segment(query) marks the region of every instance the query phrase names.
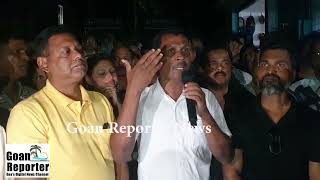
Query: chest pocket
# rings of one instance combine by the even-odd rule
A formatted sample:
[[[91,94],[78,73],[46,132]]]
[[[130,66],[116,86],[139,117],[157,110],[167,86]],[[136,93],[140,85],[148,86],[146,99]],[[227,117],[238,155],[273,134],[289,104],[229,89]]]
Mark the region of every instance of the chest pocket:
[[[110,146],[111,129],[103,129],[102,128],[101,133],[96,133],[95,136],[96,136],[99,148],[102,152],[100,153],[103,155],[104,159],[111,160],[112,160],[112,158]]]
[[[181,103],[180,106],[176,108],[175,118],[177,125],[177,129],[179,142],[182,146],[183,147],[185,152],[189,152],[191,156],[195,156],[196,157],[204,160],[208,159],[208,156],[211,156],[210,149],[209,151],[206,135],[205,133],[209,133],[207,129],[203,126],[201,118],[197,115],[197,126],[191,126],[188,115],[187,108],[182,109],[183,107]]]

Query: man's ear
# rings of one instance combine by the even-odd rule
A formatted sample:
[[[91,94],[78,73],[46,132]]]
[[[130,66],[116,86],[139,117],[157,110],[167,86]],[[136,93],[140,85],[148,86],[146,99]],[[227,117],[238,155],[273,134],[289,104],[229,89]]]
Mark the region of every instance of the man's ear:
[[[38,57],[37,60],[37,64],[40,70],[45,71],[43,72],[48,73],[49,72],[47,62],[47,58],[45,57]]]
[[[87,75],[86,74],[85,79],[86,83],[91,86],[93,86],[93,83],[91,78]]]
[[[10,54],[8,56],[8,61],[13,65],[15,62],[14,63],[15,59],[14,55]]]

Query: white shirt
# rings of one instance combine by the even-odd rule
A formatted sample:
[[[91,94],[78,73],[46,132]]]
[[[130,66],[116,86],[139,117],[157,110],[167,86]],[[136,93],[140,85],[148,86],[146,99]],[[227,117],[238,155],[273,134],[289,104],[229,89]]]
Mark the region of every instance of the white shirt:
[[[171,97],[166,94],[158,81],[154,85],[145,89],[141,96],[137,118],[137,124],[143,127],[152,126],[151,133],[142,133],[139,138],[138,179],[141,180],[209,180],[209,173],[211,158],[212,155],[209,149],[205,133],[208,130],[200,131],[203,126],[201,119],[198,114],[197,127],[193,128],[189,122],[186,100],[185,96],[180,96],[176,102]],[[224,118],[222,110],[213,94],[208,89],[202,89],[205,94],[208,109],[218,125],[225,134],[231,135]]]
[[[5,150],[6,138],[5,131],[1,125],[0,128],[0,180],[3,180],[5,176],[4,172],[5,170],[5,165],[4,167],[5,161]]]
[[[313,78],[309,78],[303,79],[294,83],[290,86],[290,90],[294,91],[296,94],[294,95],[301,95],[301,89],[298,89],[299,86],[301,86],[304,88],[311,88],[310,90],[314,92],[314,94],[312,95],[320,97],[320,81],[318,78],[314,77]],[[315,110],[320,112],[320,101],[316,102],[313,102],[315,103],[309,105],[309,107]],[[302,97],[306,98],[306,96],[302,94]],[[308,91],[308,93],[312,98],[312,96]],[[306,100],[305,98],[304,100]]]
[[[251,75],[248,73],[239,69],[235,68],[233,68],[233,71],[232,71],[235,77],[240,83],[242,85],[247,85],[252,82],[252,75]]]

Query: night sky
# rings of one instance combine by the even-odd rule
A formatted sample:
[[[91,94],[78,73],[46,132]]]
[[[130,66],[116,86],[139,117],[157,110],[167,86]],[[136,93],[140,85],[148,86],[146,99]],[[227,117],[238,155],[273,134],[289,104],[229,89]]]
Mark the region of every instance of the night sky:
[[[61,2],[64,6],[64,23],[80,29],[83,29],[88,18],[119,18],[129,26],[123,29],[131,28],[134,15],[134,1],[140,1],[138,0],[74,0],[53,0],[1,0],[1,10],[0,14],[1,26],[1,31],[17,32],[21,32],[31,39],[42,29],[47,26],[57,24],[58,19],[57,16],[58,9],[57,5]],[[175,19],[179,27],[187,28],[199,34],[212,34],[215,32],[222,32],[231,31],[231,19],[230,0],[199,0],[195,1],[187,0],[172,0],[168,1],[154,0],[142,0],[147,11],[145,16],[150,18],[150,16],[167,19]]]

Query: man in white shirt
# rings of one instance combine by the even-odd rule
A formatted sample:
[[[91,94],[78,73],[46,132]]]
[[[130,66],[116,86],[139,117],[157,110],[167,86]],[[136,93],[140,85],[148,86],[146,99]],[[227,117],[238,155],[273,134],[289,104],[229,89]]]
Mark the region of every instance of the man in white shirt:
[[[3,180],[5,176],[5,165],[4,167],[5,163],[5,151],[6,137],[4,128],[1,125],[0,128],[0,180]]]
[[[314,33],[313,36],[309,51],[307,56],[310,60],[315,76],[313,77],[308,78],[300,80],[301,81],[296,82],[290,86],[290,89],[293,93],[294,98],[299,102],[309,106],[311,108],[315,110],[320,112],[320,33]]]
[[[150,132],[145,132],[141,134],[137,134],[139,144],[138,175],[139,180],[208,180],[209,178],[209,169],[212,155],[223,164],[229,162],[232,158],[232,154],[229,137],[231,135],[226,123],[221,109],[215,97],[212,93],[205,89],[200,88],[198,84],[192,83],[183,84],[182,79],[182,72],[188,70],[193,60],[192,55],[192,51],[189,39],[181,31],[169,31],[159,33],[154,40],[154,47],[159,49],[150,51],[142,57],[134,68],[132,69],[127,61],[123,61],[127,69],[128,81],[127,91],[121,112],[118,121],[118,127],[138,126],[142,126],[145,130],[151,128]],[[111,137],[111,147],[113,156],[115,161],[124,162],[128,160],[136,142],[135,132],[129,136],[127,131],[123,133],[113,133]],[[189,122],[186,98],[196,101],[197,117],[197,126],[193,128]],[[157,72],[159,73],[158,79],[155,84],[147,87]]]
[[[10,74],[14,73],[13,72],[13,68],[11,63],[9,62],[8,57],[8,43],[6,38],[0,37],[0,92],[1,92],[4,86],[8,83]],[[5,154],[6,134],[4,129],[6,126],[9,114],[9,111],[0,107],[0,180],[1,180],[5,179]]]

